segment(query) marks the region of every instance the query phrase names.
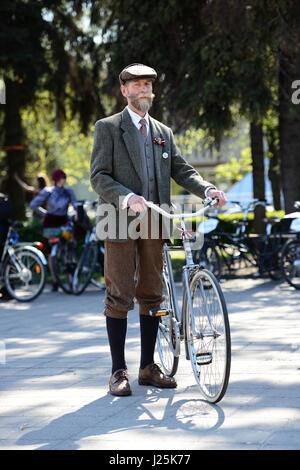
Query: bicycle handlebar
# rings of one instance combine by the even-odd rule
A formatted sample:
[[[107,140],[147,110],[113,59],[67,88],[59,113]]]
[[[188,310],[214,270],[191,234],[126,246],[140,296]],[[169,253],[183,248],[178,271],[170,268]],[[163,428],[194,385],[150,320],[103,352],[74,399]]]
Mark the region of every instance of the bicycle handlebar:
[[[216,199],[207,198],[203,200],[204,207],[195,212],[191,213],[170,214],[155,204],[146,201],[146,205],[151,209],[152,209],[166,217],[170,219],[183,218],[193,217],[197,217],[203,214],[210,207],[218,202],[218,200]]]

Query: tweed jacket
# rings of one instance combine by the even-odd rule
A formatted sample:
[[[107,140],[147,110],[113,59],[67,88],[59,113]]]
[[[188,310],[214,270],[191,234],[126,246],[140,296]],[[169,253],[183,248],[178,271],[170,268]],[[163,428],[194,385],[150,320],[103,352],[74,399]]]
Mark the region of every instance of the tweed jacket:
[[[99,197],[99,206],[110,203],[118,213],[129,211],[120,207],[125,196],[132,192],[138,195],[142,194],[143,175],[135,129],[126,107],[122,112],[116,114],[97,121],[95,125],[94,142],[90,164],[90,178],[92,186]],[[156,180],[160,205],[164,204],[171,205],[170,192],[171,177],[182,187],[199,197],[204,198],[205,189],[214,185],[203,179],[195,169],[184,160],[175,144],[172,130],[160,122],[149,116],[149,120],[152,139],[156,137],[165,139],[165,146],[153,143],[153,148]],[[116,235],[105,239],[112,241],[126,241],[129,235],[127,230],[120,232],[120,222],[117,217]],[[137,215],[128,215],[126,222],[126,227]],[[105,216],[100,210],[99,220]],[[133,214],[130,209],[129,214]]]

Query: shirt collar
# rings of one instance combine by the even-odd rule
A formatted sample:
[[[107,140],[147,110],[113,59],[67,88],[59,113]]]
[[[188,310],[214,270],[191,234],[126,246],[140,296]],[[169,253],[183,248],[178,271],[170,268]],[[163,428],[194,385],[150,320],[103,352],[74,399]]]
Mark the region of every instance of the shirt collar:
[[[127,111],[128,111],[133,123],[138,129],[140,128],[140,124],[139,122],[142,118],[140,115],[133,111],[127,106]],[[149,124],[149,118],[148,111],[145,116],[143,117],[146,121],[148,127]]]

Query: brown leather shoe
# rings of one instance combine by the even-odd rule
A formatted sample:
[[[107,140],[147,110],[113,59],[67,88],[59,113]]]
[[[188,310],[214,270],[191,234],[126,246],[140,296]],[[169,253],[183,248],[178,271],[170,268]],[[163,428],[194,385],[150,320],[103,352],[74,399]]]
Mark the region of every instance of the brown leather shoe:
[[[109,388],[110,394],[117,396],[126,396],[131,395],[131,391],[128,379],[128,371],[125,369],[119,369],[113,373],[110,378],[109,384]]]
[[[150,385],[161,388],[173,388],[177,387],[176,380],[172,377],[165,375],[161,370],[158,365],[153,363],[148,365],[143,369],[140,369],[138,381],[140,385]]]

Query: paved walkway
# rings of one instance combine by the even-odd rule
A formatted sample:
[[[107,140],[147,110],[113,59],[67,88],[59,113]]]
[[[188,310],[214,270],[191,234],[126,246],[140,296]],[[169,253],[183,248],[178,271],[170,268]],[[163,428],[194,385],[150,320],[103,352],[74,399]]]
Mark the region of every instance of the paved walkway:
[[[218,405],[211,405],[203,400],[194,381],[190,365],[182,355],[177,376],[178,386],[177,390],[163,390],[138,386],[137,380],[139,357],[139,327],[137,310],[131,311],[128,329],[127,356],[133,396],[120,398],[107,394],[107,387],[110,365],[104,318],[100,313],[103,307],[104,293],[92,288],[79,297],[46,291],[31,304],[23,304],[12,301],[0,301],[0,449],[26,450],[31,449],[107,449],[111,450],[134,449],[180,450],[203,449],[300,449],[300,292],[284,284],[277,284],[267,280],[243,280],[226,281],[222,285],[228,304],[232,334],[232,370],[227,394]]]

